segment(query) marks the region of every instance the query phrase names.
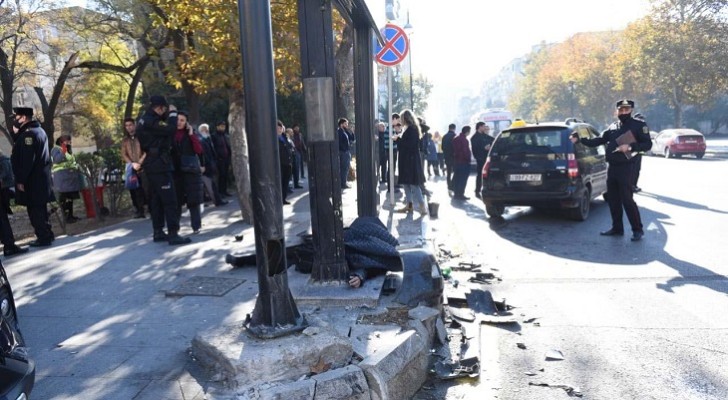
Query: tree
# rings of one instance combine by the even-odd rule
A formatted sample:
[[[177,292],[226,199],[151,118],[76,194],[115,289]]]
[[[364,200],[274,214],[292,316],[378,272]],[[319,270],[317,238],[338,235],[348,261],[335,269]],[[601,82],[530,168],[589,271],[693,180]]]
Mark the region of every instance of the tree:
[[[674,126],[683,127],[683,112],[687,106],[708,107],[728,88],[728,69],[724,61],[728,56],[728,44],[725,16],[727,2],[723,0],[663,0],[655,3],[651,15],[629,26],[626,33],[631,45],[627,52],[630,56],[630,61],[627,65],[632,76],[640,86],[649,88],[665,96],[673,110]]]
[[[427,100],[431,92],[433,85],[424,75],[421,74],[414,77],[412,88],[413,88],[414,111],[417,116],[424,115],[428,107]],[[400,75],[399,77],[393,77],[392,86],[392,112],[398,113],[410,107],[410,92],[409,77],[404,78]],[[386,92],[380,101],[379,112],[381,120],[386,121],[390,120],[386,116],[388,112],[388,95]]]

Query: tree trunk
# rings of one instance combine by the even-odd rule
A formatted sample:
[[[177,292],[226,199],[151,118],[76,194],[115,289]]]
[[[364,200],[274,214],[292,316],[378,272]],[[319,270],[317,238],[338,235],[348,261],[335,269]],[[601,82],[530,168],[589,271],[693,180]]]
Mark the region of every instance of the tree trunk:
[[[229,129],[232,152],[232,169],[237,189],[237,194],[242,215],[242,218],[246,223],[253,224],[253,210],[252,203],[248,148],[245,126],[245,107],[244,98],[242,92],[231,90],[229,101],[230,106],[229,111]]]
[[[673,112],[674,118],[675,128],[682,128],[683,126],[683,115],[682,108],[681,104],[675,104],[675,106]]]
[[[348,23],[344,28],[342,33],[341,40],[338,44],[336,52],[334,56],[335,60],[336,70],[335,83],[336,81],[336,91],[335,108],[336,118],[344,117],[351,120],[351,106],[353,106],[353,57],[352,50],[354,42],[353,29]]]
[[[1,107],[5,117],[5,122],[7,129],[2,130],[11,145],[14,141],[11,133],[13,121],[13,87],[14,77],[8,64],[8,57],[4,50],[0,49],[0,90],[2,94],[2,102]]]

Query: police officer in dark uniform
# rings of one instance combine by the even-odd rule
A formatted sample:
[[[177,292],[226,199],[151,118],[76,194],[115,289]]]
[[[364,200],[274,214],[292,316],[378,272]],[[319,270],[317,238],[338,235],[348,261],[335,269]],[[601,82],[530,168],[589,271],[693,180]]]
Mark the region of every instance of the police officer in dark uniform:
[[[580,138],[575,132],[571,137],[571,141],[575,143],[580,142],[585,145],[591,147],[606,145],[606,158],[609,165],[607,183],[607,199],[610,209],[612,220],[612,228],[599,234],[606,236],[620,236],[624,234],[623,219],[623,208],[626,213],[633,232],[631,241],[640,241],[644,234],[640,214],[637,206],[633,198],[633,154],[649,150],[652,146],[647,125],[642,121],[633,118],[631,114],[634,107],[634,101],[625,99],[617,102],[616,106],[619,121],[614,123],[600,136],[592,139]],[[634,139],[630,140],[630,133]]]
[[[166,241],[171,245],[178,245],[190,243],[191,239],[181,237],[178,233],[180,225],[179,216],[177,208],[177,199],[173,179],[173,164],[171,156],[172,144],[177,125],[177,113],[175,107],[169,105],[164,97],[159,95],[150,96],[150,105],[146,112],[137,122],[137,134],[142,150],[147,154],[142,164],[143,182],[147,196],[153,227],[153,241],[158,242]],[[163,232],[166,219],[167,233]]]
[[[14,114],[13,129],[15,133],[13,150],[11,156],[12,169],[15,177],[16,191],[16,204],[25,205],[37,239],[31,242],[29,246],[38,247],[50,246],[55,238],[49,220],[47,205],[53,198],[51,179],[51,161],[48,144],[48,137],[38,121],[33,119],[33,109],[26,107],[14,107]]]

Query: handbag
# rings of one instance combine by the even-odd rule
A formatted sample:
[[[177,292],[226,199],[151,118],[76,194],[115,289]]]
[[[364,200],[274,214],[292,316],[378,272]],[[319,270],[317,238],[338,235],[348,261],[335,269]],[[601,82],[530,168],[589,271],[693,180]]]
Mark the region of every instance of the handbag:
[[[139,180],[138,176],[136,172],[133,168],[131,163],[127,163],[125,169],[125,188],[129,190],[139,189]]]
[[[180,155],[180,171],[187,173],[201,173],[201,167],[199,159],[197,155]]]

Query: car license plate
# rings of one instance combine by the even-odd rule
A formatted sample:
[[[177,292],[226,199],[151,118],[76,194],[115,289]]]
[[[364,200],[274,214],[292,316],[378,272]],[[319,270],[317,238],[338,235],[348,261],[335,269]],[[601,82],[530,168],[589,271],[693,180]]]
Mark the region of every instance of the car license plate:
[[[541,174],[511,174],[508,179],[512,182],[541,182],[542,177]]]
[[[697,143],[697,140],[686,140],[686,143],[691,144]]]

